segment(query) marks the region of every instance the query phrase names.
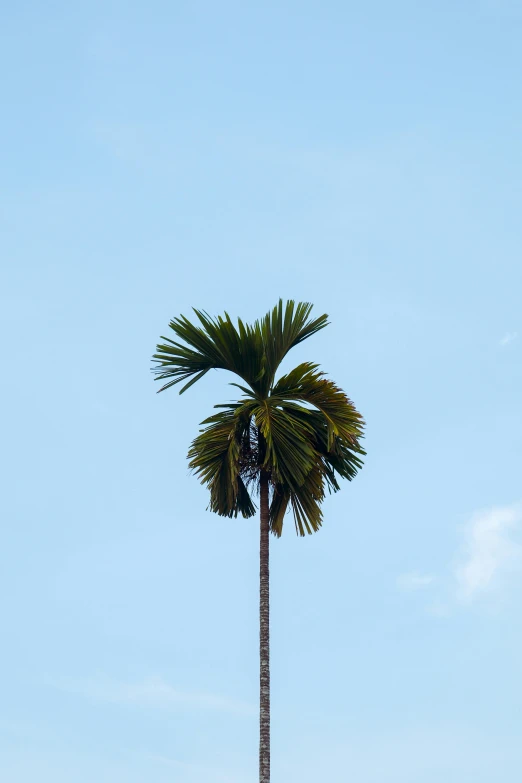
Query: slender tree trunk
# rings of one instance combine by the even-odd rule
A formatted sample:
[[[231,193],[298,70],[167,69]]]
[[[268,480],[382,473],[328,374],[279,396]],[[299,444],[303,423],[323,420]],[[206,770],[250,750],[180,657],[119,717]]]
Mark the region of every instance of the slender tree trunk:
[[[270,783],[270,657],[269,634],[269,497],[268,476],[263,472],[260,477],[260,734],[259,757],[259,783]]]

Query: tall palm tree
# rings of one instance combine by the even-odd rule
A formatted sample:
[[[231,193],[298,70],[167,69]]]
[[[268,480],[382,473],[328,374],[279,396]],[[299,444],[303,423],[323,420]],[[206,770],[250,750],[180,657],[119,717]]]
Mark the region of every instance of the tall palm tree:
[[[269,532],[281,537],[285,512],[291,506],[297,534],[301,536],[318,531],[322,521],[321,505],[327,489],[336,493],[339,488],[338,478],[353,479],[362,464],[361,456],[365,454],[360,444],[364,425],[362,418],[344,392],[321,372],[316,364],[305,362],[276,379],[281,362],[290,349],[327,326],[327,315],[311,320],[311,304],[279,301],[277,306],[263,318],[250,325],[239,320],[236,327],[227,313],[215,319],[196,309],[196,326],[183,316],[173,319],[169,325],[177,340],[162,337],[154,358],[156,379],[166,381],[159,392],[186,380],[180,395],[212,369],[225,369],[235,374],[241,382],[232,384],[243,393],[238,401],[215,406],[219,411],[202,422],[203,428],[193,442],[188,454],[190,468],[210,490],[210,510],[222,516],[249,518],[257,512],[252,498],[259,495],[260,515],[260,720],[259,783],[270,783],[270,677],[269,654]]]

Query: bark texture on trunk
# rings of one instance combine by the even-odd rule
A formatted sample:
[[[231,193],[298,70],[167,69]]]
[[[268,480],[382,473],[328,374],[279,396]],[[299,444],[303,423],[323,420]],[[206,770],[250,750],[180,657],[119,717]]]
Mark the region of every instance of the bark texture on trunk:
[[[270,656],[269,633],[269,496],[268,477],[265,473],[260,476],[260,734],[259,757],[259,783],[270,783]]]

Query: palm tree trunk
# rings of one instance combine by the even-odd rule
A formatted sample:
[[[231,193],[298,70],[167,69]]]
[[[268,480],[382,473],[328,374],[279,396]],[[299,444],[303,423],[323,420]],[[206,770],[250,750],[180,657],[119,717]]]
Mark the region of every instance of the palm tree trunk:
[[[270,783],[270,658],[269,635],[269,491],[267,474],[261,472],[260,481],[260,734],[259,757],[259,783]]]

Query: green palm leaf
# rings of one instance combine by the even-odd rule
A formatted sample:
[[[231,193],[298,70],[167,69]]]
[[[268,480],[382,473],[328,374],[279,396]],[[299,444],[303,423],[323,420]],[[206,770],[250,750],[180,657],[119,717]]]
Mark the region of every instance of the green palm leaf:
[[[234,373],[244,380],[252,390],[264,396],[268,393],[280,363],[289,350],[327,325],[327,316],[323,315],[313,321],[309,317],[312,306],[306,303],[287,302],[285,307],[281,299],[277,306],[261,320],[256,321],[253,325],[244,324],[239,318],[237,328],[226,312],[223,317],[213,318],[202,311],[193,309],[200,325],[194,325],[184,316],[172,319],[169,325],[178,340],[163,337],[153,357],[156,380],[168,380],[159,391],[184,381],[190,380],[181,390],[181,394],[211,369],[225,369]]]
[[[357,441],[362,435],[364,421],[344,392],[332,381],[326,378],[323,373],[317,370],[317,364],[305,363],[298,366],[291,372],[279,379],[272,391],[272,397],[282,401],[293,400],[301,400],[318,409],[323,415],[327,425],[328,436],[327,441],[330,449],[336,435],[357,447]]]
[[[240,406],[227,406],[227,409],[205,420],[201,425],[207,425],[193,442],[188,454],[190,468],[210,490],[210,509],[221,516],[236,517],[240,514],[246,518],[253,516],[256,509],[245,484],[251,473],[250,465],[254,459],[255,446],[252,442],[250,432],[250,419]]]

